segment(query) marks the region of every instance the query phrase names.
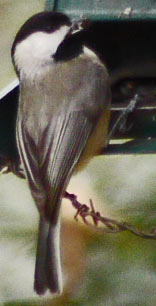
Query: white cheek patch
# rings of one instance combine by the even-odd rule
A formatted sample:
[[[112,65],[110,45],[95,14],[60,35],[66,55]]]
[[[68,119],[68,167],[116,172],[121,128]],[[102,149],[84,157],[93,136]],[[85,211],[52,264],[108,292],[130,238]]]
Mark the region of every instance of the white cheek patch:
[[[52,33],[38,32],[36,32],[32,34],[22,41],[17,44],[15,51],[14,57],[15,63],[19,70],[27,74],[31,74],[32,71],[42,67],[47,63],[51,61],[52,61],[52,57],[56,52],[57,49],[60,44],[64,39],[66,35],[69,30],[69,26],[61,26],[60,29]]]

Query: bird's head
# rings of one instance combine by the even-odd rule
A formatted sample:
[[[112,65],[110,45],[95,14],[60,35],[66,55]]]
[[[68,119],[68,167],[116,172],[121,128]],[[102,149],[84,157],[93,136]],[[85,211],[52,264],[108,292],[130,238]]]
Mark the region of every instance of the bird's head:
[[[69,18],[65,14],[54,12],[42,12],[33,16],[23,24],[16,36],[12,48],[11,53],[13,62],[16,70],[19,74],[23,73],[29,75],[33,74],[36,69],[38,70],[42,67],[44,67],[52,61],[53,55],[57,52],[58,47],[65,38],[67,34],[71,28],[71,22]]]

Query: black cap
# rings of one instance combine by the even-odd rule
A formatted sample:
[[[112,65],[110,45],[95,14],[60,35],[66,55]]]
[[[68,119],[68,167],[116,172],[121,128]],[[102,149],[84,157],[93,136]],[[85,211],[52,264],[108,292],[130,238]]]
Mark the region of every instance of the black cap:
[[[41,32],[51,33],[57,30],[62,26],[64,25],[71,26],[71,22],[70,20],[65,14],[57,12],[53,12],[47,11],[49,12],[41,12],[32,16],[31,18],[26,21],[20,29],[15,38],[14,42],[12,46],[11,53],[13,59],[13,57],[16,45],[18,43],[25,39],[28,36],[36,32],[42,31]]]

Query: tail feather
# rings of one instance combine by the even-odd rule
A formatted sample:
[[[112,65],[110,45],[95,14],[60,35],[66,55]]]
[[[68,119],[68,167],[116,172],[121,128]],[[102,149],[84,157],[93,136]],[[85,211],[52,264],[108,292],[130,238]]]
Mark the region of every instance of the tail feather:
[[[57,220],[57,223],[53,224],[49,222],[42,218],[40,218],[39,233],[38,244],[37,249],[36,260],[35,273],[34,288],[37,294],[43,295],[48,288],[52,293],[62,293],[62,279],[61,274],[60,251],[60,244],[59,240],[60,224],[60,219]]]
[[[48,287],[52,293],[56,293],[61,294],[62,292],[62,277],[61,268],[60,249],[60,217],[57,222],[57,224],[50,224],[48,236],[47,246],[46,265],[46,273],[47,277]]]

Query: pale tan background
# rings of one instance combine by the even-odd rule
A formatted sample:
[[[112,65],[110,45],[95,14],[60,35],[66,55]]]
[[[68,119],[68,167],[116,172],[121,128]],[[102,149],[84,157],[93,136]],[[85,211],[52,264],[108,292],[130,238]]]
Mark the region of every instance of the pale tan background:
[[[28,1],[20,0],[0,0],[0,98],[9,90],[9,86],[13,86],[13,81],[15,80],[16,76],[13,69],[11,61],[10,52],[11,46],[14,38],[19,28],[24,22],[27,18],[36,13],[44,9],[45,0],[26,0]]]

